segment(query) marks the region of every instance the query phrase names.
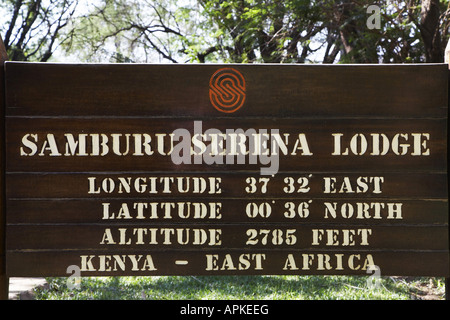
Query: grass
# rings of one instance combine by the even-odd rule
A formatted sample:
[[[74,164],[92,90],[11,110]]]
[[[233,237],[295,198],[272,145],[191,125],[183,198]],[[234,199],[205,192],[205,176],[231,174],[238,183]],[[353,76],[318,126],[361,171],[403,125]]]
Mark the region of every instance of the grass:
[[[423,298],[425,293],[433,292],[435,299],[443,299],[445,288],[444,278],[408,278],[382,277],[376,287],[367,285],[368,277],[334,276],[201,276],[162,276],[160,277],[97,277],[81,278],[80,289],[71,289],[67,282],[68,278],[48,278],[48,287],[35,289],[35,299],[42,300],[205,300],[406,300]]]

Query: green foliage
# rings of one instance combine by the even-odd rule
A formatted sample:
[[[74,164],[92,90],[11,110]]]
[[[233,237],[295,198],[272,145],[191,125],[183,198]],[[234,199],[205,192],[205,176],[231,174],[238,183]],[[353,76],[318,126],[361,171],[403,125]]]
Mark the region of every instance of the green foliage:
[[[233,1],[223,1],[214,0],[210,1],[200,1],[203,7],[204,15],[209,18],[209,23],[222,31],[222,42],[224,42],[222,53],[225,61],[234,62],[304,62],[298,54],[298,46],[303,44],[304,49],[308,47],[307,43],[312,35],[319,33],[322,27],[320,20],[320,8],[309,1],[300,0],[278,1],[253,0]],[[302,35],[302,30],[308,30],[308,35]]]
[[[82,278],[80,290],[68,289],[66,282],[67,278],[48,278],[49,288],[45,289],[40,288],[36,292],[36,299],[71,300],[186,300],[194,299],[215,300],[227,300],[231,299],[246,300],[387,300],[406,300],[414,298],[418,293],[418,286],[424,283],[428,285],[430,278],[416,278],[413,282],[409,283],[401,279],[382,277],[378,287],[367,287],[367,277],[329,276],[201,276],[195,277],[100,277]],[[444,280],[436,277],[433,281],[442,298],[444,287]]]
[[[450,21],[449,0],[439,1],[439,8],[422,7],[422,1],[342,0],[322,0],[318,1],[302,0],[155,0],[94,0],[90,1],[56,0],[43,1],[37,0],[1,0],[0,9],[6,18],[6,24],[0,25],[0,30],[12,60],[48,61],[58,48],[59,56],[65,55],[82,62],[208,62],[269,63],[383,63],[428,62],[441,59],[448,36]],[[367,22],[376,18],[381,24],[376,28],[369,28]],[[367,10],[370,5],[379,9],[379,15]]]

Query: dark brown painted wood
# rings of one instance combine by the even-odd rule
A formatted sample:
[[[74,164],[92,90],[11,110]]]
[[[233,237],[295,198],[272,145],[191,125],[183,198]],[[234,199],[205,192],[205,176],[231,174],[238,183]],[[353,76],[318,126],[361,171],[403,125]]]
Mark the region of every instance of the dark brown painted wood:
[[[57,250],[104,250],[111,253],[128,249],[154,250],[189,249],[215,249],[219,248],[236,249],[323,249],[329,251],[334,251],[338,249],[403,250],[448,250],[448,229],[444,226],[371,226],[363,225],[345,226],[333,224],[288,223],[284,224],[255,223],[249,224],[226,224],[214,223],[193,225],[179,224],[164,224],[156,226],[147,222],[131,224],[124,222],[119,226],[112,225],[47,225],[25,226],[9,225],[7,229],[7,250],[44,250],[48,249]]]
[[[241,72],[246,82],[246,98],[244,106],[234,113],[226,114],[226,118],[259,117],[282,117],[286,118],[323,117],[408,117],[414,118],[446,116],[447,100],[446,89],[448,68],[447,64],[425,65],[371,65],[349,66],[265,65],[110,65],[32,64],[15,62],[6,64],[7,76],[7,116],[105,116],[208,117],[225,116],[212,107],[209,98],[209,82],[212,75],[221,68],[231,67]]]
[[[39,224],[84,223],[107,224],[119,225],[130,222],[139,223],[151,223],[156,226],[169,223],[188,223],[194,226],[203,223],[288,223],[294,225],[300,224],[323,223],[331,225],[344,224],[350,227],[354,225],[393,225],[400,224],[416,225],[431,224],[441,226],[448,224],[448,200],[409,200],[373,198],[369,199],[316,198],[312,199],[299,197],[295,199],[284,198],[268,199],[255,198],[239,199],[213,199],[189,197],[185,199],[180,198],[172,199],[139,198],[129,199],[78,199],[70,200],[62,199],[26,200],[22,199],[8,200],[7,205],[8,218],[7,225],[22,224],[30,225]],[[392,212],[400,208],[401,216]],[[183,208],[183,215],[178,214],[178,208]],[[139,213],[139,206],[142,206],[142,219]],[[128,210],[129,216],[125,214],[120,210]],[[165,208],[170,206],[171,210],[167,213]],[[331,206],[336,211],[331,211],[327,206]]]
[[[6,142],[7,274],[11,276],[64,276],[69,265],[80,266],[84,275],[304,274],[367,274],[363,260],[369,255],[381,269],[381,275],[420,275],[449,276],[447,157],[447,65],[311,66],[257,65],[78,65],[6,63]],[[270,129],[289,134],[288,152],[280,157],[278,172],[275,176],[260,176],[261,164],[174,164],[170,156],[157,151],[156,134],[171,134],[177,129],[184,128],[195,134],[195,121],[201,121],[203,131],[214,128],[224,132],[228,129]],[[152,136],[152,156],[115,155],[110,144],[106,155],[73,155],[66,151],[66,134],[87,135],[103,134],[111,141],[112,134],[144,134]],[[220,204],[220,218],[202,219],[176,217],[154,219],[118,218],[117,213],[125,204],[129,209],[137,202],[176,205],[183,203]],[[243,74],[245,98],[236,113],[219,112],[210,100],[210,78],[221,68],[232,68]],[[350,206],[401,204],[402,219],[388,218],[385,211],[375,219],[373,211],[363,219],[346,217]],[[410,143],[405,155],[399,155],[391,148],[386,155],[370,156],[373,134],[383,134],[390,140],[402,134],[401,144]],[[368,139],[368,150],[362,155],[334,155],[334,133],[343,134],[343,151],[353,136],[360,134]],[[272,210],[270,218],[252,218],[247,215],[248,204],[268,202]],[[140,244],[130,233],[143,231],[156,228],[157,244]],[[298,134],[305,134],[312,155],[291,155]],[[291,202],[296,210],[301,202],[308,203],[309,217],[286,218],[285,213]],[[164,244],[177,229],[192,232],[189,244]],[[368,244],[344,245],[344,240],[357,240],[357,236],[343,238],[356,230],[369,233]],[[197,179],[205,180],[206,191],[195,192],[191,184],[187,193],[177,190],[180,177],[180,189]],[[334,218],[325,217],[325,201],[346,208]],[[193,230],[215,234],[210,243],[195,244]],[[151,255],[156,271],[145,264],[133,271],[133,260]],[[48,134],[53,134],[60,149],[57,156],[43,144]],[[378,189],[373,185],[361,186],[355,182],[361,179],[383,179]],[[313,244],[313,231],[329,237],[329,243]],[[36,154],[23,142],[32,136],[38,139]],[[104,219],[104,203],[109,203],[114,219]],[[420,148],[413,153],[414,135],[426,135],[426,139],[414,144]],[[135,181],[142,188],[144,183],[156,183],[156,189],[135,189]],[[100,181],[117,184],[109,191],[102,190]],[[130,191],[118,184],[119,178],[130,181]],[[286,191],[288,178],[294,180],[295,192]],[[299,179],[307,179],[307,189],[299,190]],[[267,179],[267,189],[262,190],[261,178]],[[327,192],[326,179],[334,179]],[[265,268],[257,268],[256,258]],[[108,271],[122,266],[124,270]],[[290,243],[295,235],[298,242]]]
[[[305,172],[279,173],[274,176],[265,177],[253,172],[236,172],[230,171],[223,173],[182,172],[175,174],[169,172],[115,173],[72,173],[68,174],[58,173],[23,173],[7,174],[7,199],[73,198],[96,199],[130,198],[143,199],[168,199],[172,198],[189,199],[195,198],[214,199],[239,198],[246,199],[257,198],[275,199],[279,198],[304,199],[322,198],[324,197],[346,199],[388,199],[447,199],[446,173],[401,173],[395,172],[386,174],[378,172],[344,173],[324,172]],[[367,181],[367,192],[359,192],[357,182],[360,177],[362,181]],[[308,192],[299,192],[303,189],[298,181],[303,178],[308,180]],[[325,181],[334,181],[334,186],[329,188],[329,193],[325,193]],[[380,181],[381,193],[374,193],[375,184],[376,180]],[[122,186],[121,179],[130,184],[129,194]],[[205,186],[197,192],[194,188],[195,180]],[[349,182],[353,188],[339,194],[340,190],[345,191],[345,182]],[[294,183],[294,192],[290,193],[289,183],[291,177]],[[259,179],[267,179],[267,190],[263,190],[263,182]],[[105,182],[109,183],[108,192],[102,187]],[[155,181],[155,188],[152,187],[152,181]],[[257,188],[252,188],[254,181]],[[182,184],[182,190],[177,187]],[[179,191],[188,191],[184,193]]]
[[[235,164],[228,164],[225,156],[216,157],[226,165],[214,163],[209,165],[202,157],[201,164],[195,164],[193,155],[189,158],[190,164],[173,164],[172,155],[165,155],[171,148],[172,141],[169,135],[179,128],[186,129],[190,136],[185,137],[191,142],[187,146],[194,148],[193,136],[197,133],[202,134],[212,127],[223,133],[228,129],[235,131],[239,129],[246,130],[254,128],[257,133],[264,128],[268,134],[275,130],[284,138],[284,134],[289,134],[288,140],[283,140],[283,144],[276,142],[280,146],[279,171],[345,171],[398,171],[446,171],[446,120],[293,120],[289,119],[229,120],[209,120],[204,122],[198,130],[194,128],[194,121],[170,120],[104,119],[100,120],[72,119],[7,119],[7,158],[7,172],[54,172],[107,171],[184,171],[243,170],[257,171],[270,165],[263,165],[260,157],[255,158],[256,163],[252,165],[250,156],[246,156],[243,164],[237,164],[237,156],[233,156]],[[103,134],[108,147],[100,149],[106,155],[78,156],[66,151],[68,139],[64,134],[72,134],[76,142],[81,134]],[[150,144],[153,155],[133,156],[135,151],[133,134],[148,133],[152,140]],[[378,150],[373,145],[373,133],[384,134],[390,147],[386,155],[372,156],[371,153]],[[356,149],[356,154],[350,150],[350,142],[354,136],[362,133],[367,141],[367,146],[363,151]],[[49,133],[54,136],[58,151],[44,150],[48,146],[47,137]],[[113,134],[122,134],[120,150],[113,152]],[[307,142],[308,152],[299,149],[299,134],[303,134]],[[341,154],[333,155],[336,151],[337,139],[332,135],[339,133],[343,135],[339,140]],[[414,134],[419,134],[421,149],[413,148]],[[91,154],[93,149],[89,145],[92,136],[87,136],[86,154]],[[24,138],[37,146],[34,153],[23,140]],[[166,134],[164,142],[159,143],[156,134]],[[414,152],[427,152],[429,156],[415,156]],[[158,146],[165,146],[164,155],[158,151]],[[207,147],[212,143],[205,139],[201,142]],[[174,141],[175,150],[181,143]],[[396,140],[400,147],[392,147]],[[253,150],[249,144],[246,150]],[[131,148],[125,147],[128,141]],[[275,142],[269,140],[268,146]],[[343,155],[347,150],[350,155]],[[174,151],[174,155],[181,152]]]
[[[336,250],[332,252],[301,250],[279,250],[275,251],[259,250],[231,250],[215,251],[211,250],[199,251],[182,250],[163,252],[124,250],[113,255],[106,251],[63,251],[7,252],[8,266],[7,273],[11,276],[68,276],[67,267],[72,266],[81,267],[83,258],[86,265],[81,271],[82,276],[112,276],[191,275],[278,275],[282,274],[299,275],[370,275],[374,273],[363,268],[368,255],[372,255],[373,262],[380,267],[380,276],[448,276],[448,268],[449,260],[448,251],[372,251],[366,250],[350,251]],[[151,256],[155,270],[144,264],[147,254]],[[295,261],[295,265],[290,264],[285,268],[289,253]],[[125,272],[115,261],[125,259]],[[258,259],[262,261],[263,270],[256,270],[256,263]],[[310,255],[305,257],[310,264],[307,270],[303,263],[303,255]],[[134,272],[131,259],[140,260]],[[210,255],[211,265],[211,270],[206,270],[208,259],[206,255]],[[354,269],[349,268],[349,260],[354,262]],[[187,261],[187,264],[176,264],[176,261]],[[342,267],[338,268],[338,259],[342,260]],[[329,270],[325,262],[329,259]],[[318,270],[319,264],[324,269]]]

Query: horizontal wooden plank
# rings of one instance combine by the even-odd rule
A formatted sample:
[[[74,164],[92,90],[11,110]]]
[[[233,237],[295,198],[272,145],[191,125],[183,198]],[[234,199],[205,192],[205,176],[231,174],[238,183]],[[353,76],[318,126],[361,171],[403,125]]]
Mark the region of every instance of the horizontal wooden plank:
[[[368,264],[378,265],[380,276],[426,276],[449,277],[449,257],[448,252],[433,252],[375,251],[337,251],[326,253],[322,251],[281,250],[273,251],[262,250],[250,251],[246,250],[202,251],[192,251],[186,250],[167,252],[141,251],[132,251],[128,250],[111,254],[103,251],[76,251],[56,252],[52,251],[34,252],[7,252],[7,273],[8,277],[45,276],[69,276],[73,274],[73,267],[80,267],[80,276],[143,276],[176,275],[337,275],[372,275],[374,271],[368,271]]]
[[[125,248],[147,250],[190,249],[197,248],[201,249],[212,248],[243,249],[321,249],[333,251],[337,248],[359,249],[424,250],[448,250],[448,226],[349,226],[299,223],[293,224],[223,224],[215,223],[195,225],[189,224],[165,224],[156,226],[150,223],[124,224],[119,226],[97,225],[9,225],[6,232],[6,250],[44,250],[48,249],[65,250],[76,250],[102,249],[110,252],[121,251]]]
[[[287,119],[230,120],[211,120],[200,122],[181,120],[127,119],[102,120],[82,119],[7,119],[6,128],[6,172],[31,172],[123,171],[177,171],[252,170],[258,172],[269,169],[274,173],[281,171],[413,171],[445,171],[447,163],[446,130],[447,120],[318,120],[314,121]],[[178,128],[186,135],[177,139],[171,136]],[[192,150],[199,154],[185,156]],[[267,134],[264,138],[252,133]],[[240,128],[243,135],[236,138]],[[264,145],[258,139],[267,139]],[[216,154],[210,155],[211,150],[217,150]],[[84,140],[86,147],[81,149]],[[248,131],[248,138],[243,134]]]
[[[345,66],[323,65],[318,66],[306,65],[176,65],[87,64],[80,65],[6,62],[6,116],[119,116],[159,116],[194,117],[205,116],[250,117],[254,116],[277,117],[391,117],[446,117],[447,95],[448,68],[447,64],[421,65],[359,65]],[[218,70],[231,67],[241,73],[245,83],[245,103],[236,113],[221,113],[213,107],[210,101],[210,79]]]
[[[290,223],[294,225],[298,223],[326,223],[330,226],[343,223],[348,225],[357,224],[371,225],[386,224],[430,224],[441,225],[448,224],[448,200],[397,200],[375,199],[344,200],[337,198],[308,199],[298,196],[294,199],[212,199],[199,198],[155,200],[147,198],[130,200],[126,199],[86,199],[68,200],[64,199],[56,200],[8,200],[6,208],[8,213],[6,224],[33,224],[86,223],[121,224],[125,222],[150,222],[155,225],[166,223],[189,223],[193,225],[206,222],[221,223]]]
[[[344,173],[323,173],[305,172],[279,173],[273,177],[266,177],[247,172],[205,173],[182,172],[176,175],[168,173],[143,172],[138,174],[125,172],[121,174],[113,173],[50,173],[18,173],[6,175],[6,199],[28,199],[59,198],[110,199],[114,198],[141,199],[161,199],[172,198],[187,199],[200,198],[209,199],[242,198],[263,198],[272,200],[278,198],[298,199],[329,198],[354,199],[447,199],[447,175],[443,173]]]

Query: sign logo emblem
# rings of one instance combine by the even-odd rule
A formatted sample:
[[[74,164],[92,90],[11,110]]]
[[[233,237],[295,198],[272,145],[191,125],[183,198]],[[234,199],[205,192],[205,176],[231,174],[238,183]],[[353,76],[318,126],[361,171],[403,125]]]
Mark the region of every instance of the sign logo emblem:
[[[212,76],[210,80],[210,88],[209,92],[211,104],[220,112],[228,113],[232,113],[241,108],[244,103],[246,95],[246,86],[244,77],[240,72],[232,68],[223,68],[216,71]]]

